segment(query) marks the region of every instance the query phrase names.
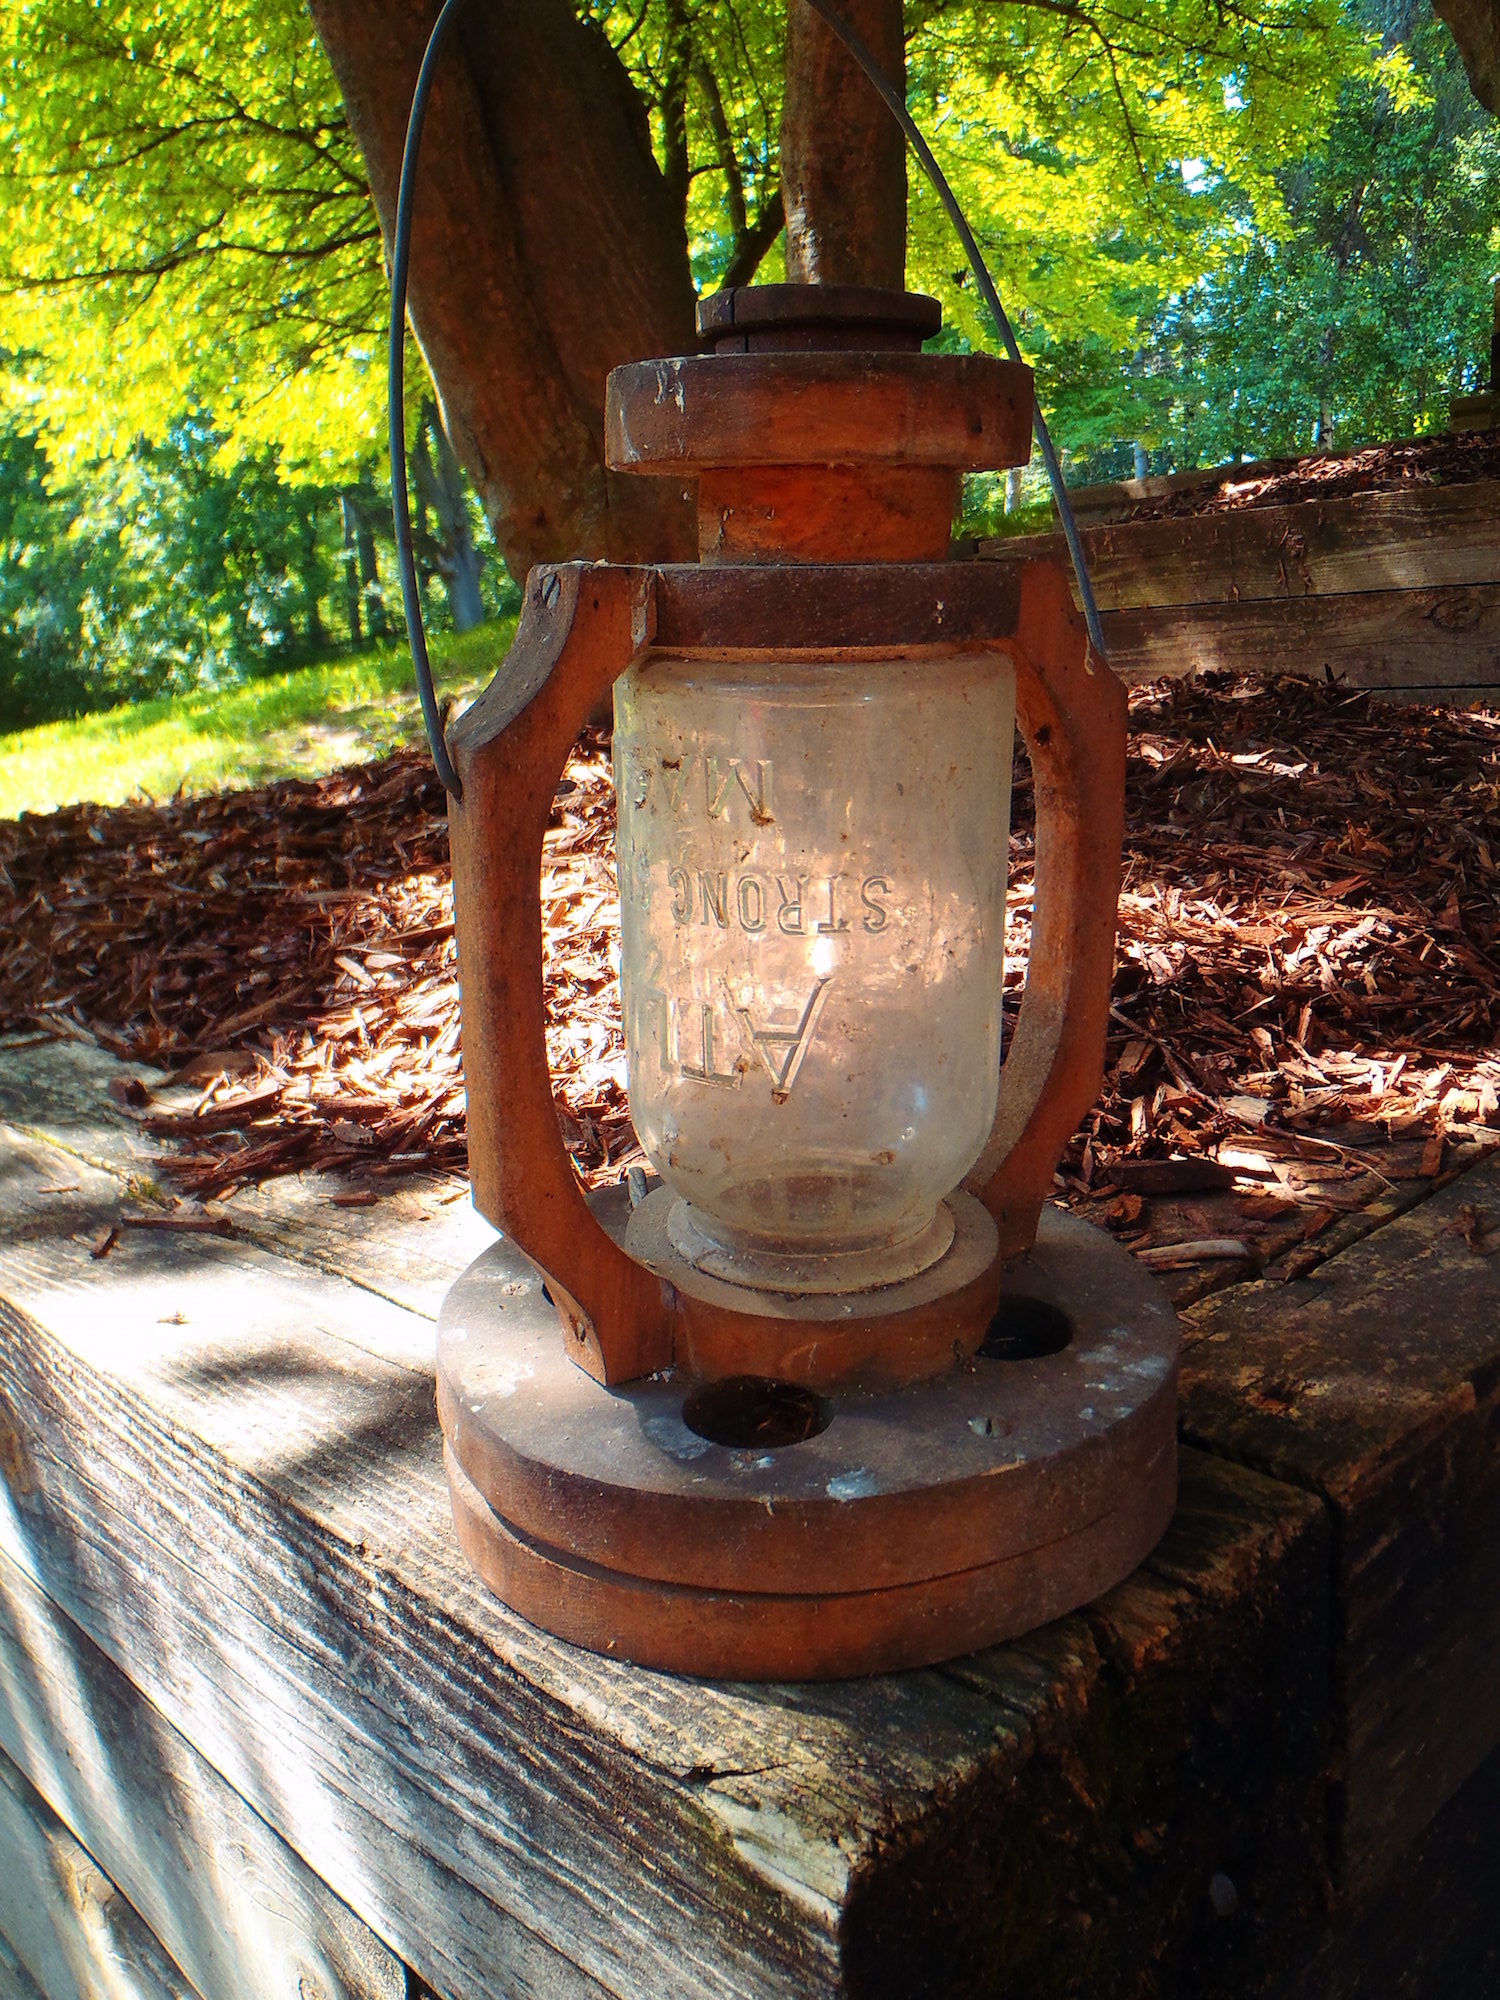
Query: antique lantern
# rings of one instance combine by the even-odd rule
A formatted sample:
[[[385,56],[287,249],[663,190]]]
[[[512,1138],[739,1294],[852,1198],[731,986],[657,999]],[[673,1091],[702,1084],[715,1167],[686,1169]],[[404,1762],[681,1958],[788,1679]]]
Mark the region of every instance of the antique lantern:
[[[527,1618],[583,1645],[671,1670],[744,1678],[832,1676],[933,1661],[1035,1626],[1115,1583],[1155,1544],[1174,1505],[1176,1319],[1155,1282],[1105,1236],[1046,1204],[1060,1151],[1099,1088],[1108,1003],[1123,810],[1124,694],[1090,649],[1055,566],[947,560],[961,472],[1025,462],[1033,407],[1029,371],[989,356],[924,354],[940,309],[928,298],[851,288],[771,286],[723,292],[701,303],[702,354],[617,368],[608,383],[607,454],[613,469],[696,486],[701,560],[694,566],[559,565],[532,572],[515,641],[496,678],[448,738],[460,784],[451,829],[475,1205],[505,1233],[451,1290],[440,1318],[438,1391],[458,1535],[480,1574]],[[542,841],[557,778],[580,725],[612,691],[628,1099],[656,1183],[585,1198],[564,1151],[545,1063],[539,886]],[[1024,1001],[1003,1067],[1000,1035],[1011,751],[1018,724],[1033,765],[1037,819],[1033,938]]]

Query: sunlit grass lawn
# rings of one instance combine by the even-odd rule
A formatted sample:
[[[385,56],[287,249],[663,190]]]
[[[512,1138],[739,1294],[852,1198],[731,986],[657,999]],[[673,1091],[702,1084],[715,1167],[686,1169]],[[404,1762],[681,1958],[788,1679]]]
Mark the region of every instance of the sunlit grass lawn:
[[[0,737],[0,820],[84,800],[115,804],[142,794],[153,799],[254,785],[278,777],[309,776],[374,757],[423,734],[405,643],[388,644],[331,664],[311,667],[216,692],[146,702]],[[501,620],[461,636],[433,635],[434,674],[440,697],[451,693],[464,702],[489,679],[509,640],[514,620]]]

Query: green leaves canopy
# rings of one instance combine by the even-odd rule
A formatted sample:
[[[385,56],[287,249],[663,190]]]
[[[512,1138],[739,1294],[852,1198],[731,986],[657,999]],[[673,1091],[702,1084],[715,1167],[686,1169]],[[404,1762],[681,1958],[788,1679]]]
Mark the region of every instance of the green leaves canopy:
[[[1226,253],[1222,203],[1204,196],[1204,186],[1229,184],[1256,230],[1275,228],[1283,217],[1275,170],[1328,126],[1343,76],[1371,71],[1376,54],[1334,0],[1256,0],[1238,8],[1188,0],[1007,0],[1001,4],[933,9],[913,40],[910,59],[915,102],[924,104],[947,170],[997,264],[1016,315],[1036,340],[1091,336],[1118,351],[1130,348],[1144,307],[1216,267]],[[913,261],[939,281],[956,264],[937,205],[924,190],[913,208]],[[972,341],[991,339],[969,287],[949,307]]]
[[[0,22],[0,343],[10,353],[10,392],[60,433],[54,460],[163,438],[185,408],[208,409],[230,452],[277,448],[312,479],[342,477],[379,443],[384,285],[378,223],[329,70],[295,0],[13,0]],[[1187,452],[1200,447],[1184,403],[1220,395],[1241,345],[1260,340],[1268,384],[1276,351],[1307,348],[1302,319],[1276,326],[1291,294],[1328,292],[1317,210],[1374,104],[1388,121],[1422,116],[1423,93],[1398,42],[1381,46],[1342,0],[914,0],[907,9],[909,95],[972,217],[1070,443],[1085,448],[1124,436]],[[784,5],[771,0],[578,0],[620,51],[651,113],[658,160],[685,204],[694,276],[706,288],[775,229]],[[942,296],[956,337],[993,342],[936,202],[914,178],[908,280]],[[1399,319],[1403,276],[1391,288],[1371,281],[1338,294],[1338,365],[1357,367],[1380,315]],[[1263,395],[1248,441],[1305,420],[1309,384],[1301,377]],[[1429,239],[1464,176],[1491,172],[1472,144],[1430,203]],[[1374,188],[1390,170],[1379,159],[1348,167]],[[1448,218],[1470,244],[1473,214]],[[1434,283],[1458,275],[1429,256]],[[1420,179],[1420,125],[1409,134]]]
[[[1238,453],[1295,452],[1375,441],[1445,428],[1449,395],[1482,387],[1487,373],[1491,317],[1490,283],[1500,265],[1500,125],[1474,102],[1448,32],[1430,18],[1418,17],[1401,48],[1408,72],[1393,89],[1382,78],[1346,80],[1328,133],[1277,176],[1284,217],[1259,230],[1223,195],[1229,252],[1202,280],[1169,295],[1144,329],[1138,360],[1092,434],[1118,438],[1124,407],[1138,409],[1136,434],[1180,463],[1213,463]],[[1080,390],[1099,362],[1076,352],[1064,360]],[[1089,435],[1083,409],[1068,408],[1077,442]],[[1065,408],[1075,389],[1059,387]]]
[[[158,444],[138,446],[74,483],[51,477],[41,442],[0,418],[0,732],[117,702],[229,680],[314,655],[325,643],[318,602],[333,580],[328,528],[334,518],[332,494],[280,480],[273,454],[243,455],[229,471],[216,462],[219,440],[201,420],[176,423]]]
[[[1144,310],[1219,265],[1234,246],[1225,229],[1225,189],[1234,188],[1238,217],[1261,231],[1285,221],[1277,169],[1300,156],[1330,125],[1344,80],[1402,73],[1400,54],[1386,55],[1334,0],[914,0],[908,8],[908,97],[964,204],[1008,301],[1037,337],[1098,338],[1116,350],[1130,347]],[[754,0],[653,0],[594,8],[653,109],[659,153],[681,146],[695,277],[711,284],[730,257],[734,208],[763,213],[775,189],[782,9]],[[945,218],[914,168],[907,281],[938,293],[956,327],[977,345],[994,341]]]
[[[237,451],[274,445],[325,476],[367,456],[376,442],[382,400],[378,352],[384,317],[379,226],[334,83],[302,10],[288,0],[13,0],[0,17],[0,345],[11,354],[11,396],[33,402],[73,453],[126,450],[138,435],[159,440],[187,407],[206,407]]]

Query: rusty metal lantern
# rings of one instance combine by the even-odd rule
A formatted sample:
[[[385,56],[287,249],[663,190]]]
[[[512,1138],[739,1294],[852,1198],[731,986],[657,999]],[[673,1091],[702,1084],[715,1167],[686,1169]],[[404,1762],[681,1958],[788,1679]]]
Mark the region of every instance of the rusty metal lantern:
[[[947,560],[960,474],[1027,460],[1033,387],[1019,363],[921,351],[940,319],[932,299],[850,288],[771,286],[719,293],[699,306],[703,353],[618,368],[608,382],[607,455],[615,470],[695,485],[701,558],[696,565],[567,564],[533,571],[510,655],[448,739],[461,789],[451,819],[473,1198],[504,1235],[450,1291],[439,1322],[438,1394],[458,1537],[483,1578],[525,1617],[582,1645],[670,1670],[743,1678],[836,1676],[934,1661],[1030,1628],[1096,1595],[1131,1569],[1158,1539],[1174,1505],[1176,1320],[1156,1282],[1102,1234],[1047,1204],[1058,1157],[1101,1082],[1123,820],[1125,698],[1087,642],[1056,566]],[[545,1054],[539,873],[553,789],[580,726],[614,695],[629,1096],[659,1185],[584,1196],[559,1134]],[[1011,714],[1033,765],[1037,821],[1032,949],[1023,1004],[1004,1066],[998,1052]]]

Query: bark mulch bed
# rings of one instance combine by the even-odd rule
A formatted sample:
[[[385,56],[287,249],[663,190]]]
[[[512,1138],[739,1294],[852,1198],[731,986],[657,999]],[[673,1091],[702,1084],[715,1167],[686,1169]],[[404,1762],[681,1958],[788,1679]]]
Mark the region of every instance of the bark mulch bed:
[[[1399,1204],[1500,1141],[1500,855],[1491,845],[1500,788],[1500,715],[1393,708],[1307,681],[1235,683],[1219,679],[1135,691],[1121,944],[1105,1092],[1063,1165],[1059,1189],[1169,1274],[1179,1299],[1255,1267],[1293,1275],[1348,1238],[1371,1201]],[[412,752],[320,779],[161,805],[85,806],[0,824],[0,1030],[90,1036],[120,1058],[173,1070],[197,1095],[169,1113],[132,1091],[144,1126],[176,1144],[174,1176],[200,1202],[279,1175],[332,1167],[350,1176],[352,1201],[407,1171],[464,1171],[464,1114],[444,797],[423,756]],[[639,1156],[624,1100],[607,744],[596,733],[579,743],[558,795],[544,866],[549,1047],[565,1140],[586,1182],[614,1180]],[[1029,774],[1017,766],[1007,993],[1012,1005],[1024,978],[1031,870]],[[1482,1215],[1469,1228],[1475,1250],[1492,1248]]]
[[[1343,498],[1360,492],[1401,490],[1423,485],[1454,484],[1500,479],[1500,434],[1476,430],[1283,460],[1270,460],[1222,468],[1163,497],[1139,501],[1112,517],[1117,520],[1144,521]]]

